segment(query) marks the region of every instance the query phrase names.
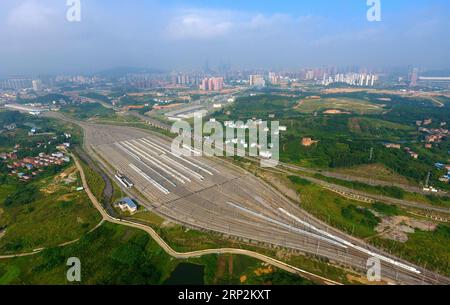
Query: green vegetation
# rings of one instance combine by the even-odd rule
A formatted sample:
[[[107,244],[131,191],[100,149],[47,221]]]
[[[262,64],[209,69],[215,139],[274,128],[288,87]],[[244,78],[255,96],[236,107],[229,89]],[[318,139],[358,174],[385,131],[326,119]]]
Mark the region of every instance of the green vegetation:
[[[350,283],[346,276],[347,272],[335,267],[328,265],[326,261],[320,260],[311,256],[295,255],[291,254],[289,250],[273,250],[264,245],[260,246],[250,245],[235,239],[226,239],[221,234],[210,232],[203,232],[187,229],[175,224],[169,223],[164,223],[164,219],[151,212],[142,212],[136,214],[129,218],[131,220],[137,220],[150,226],[157,231],[172,248],[178,251],[183,252],[224,247],[225,248],[243,248],[285,261],[288,263],[313,273],[325,276],[334,280],[345,283]],[[214,280],[214,275],[208,275],[208,269],[205,269],[205,275],[206,279],[211,278],[205,282],[220,283]],[[212,256],[209,256],[204,259],[213,260]],[[251,259],[245,256],[244,259]]]
[[[93,92],[89,92],[87,93],[81,94],[81,96],[92,99],[98,100],[106,103],[110,103],[111,101],[109,97],[102,94],[97,93]]]
[[[349,181],[337,179],[338,178],[327,177],[320,174],[315,174],[314,177],[328,182],[347,187],[353,189],[371,192],[378,194],[387,196],[399,199],[403,199],[406,192],[402,189],[398,187],[392,186],[374,186],[368,185],[364,183],[355,181]]]
[[[320,219],[329,223],[333,226],[346,232],[361,237],[369,237],[377,234],[374,230],[379,221],[369,210],[360,203],[340,196],[332,191],[326,190],[319,186],[308,182],[299,178],[294,180],[294,176],[290,176],[291,184],[286,180],[287,185],[291,185],[299,194],[301,202],[301,207]]]
[[[41,283],[52,284],[69,284],[66,280],[66,262],[69,257],[78,257],[82,264],[82,284],[156,284],[161,283],[162,279],[169,275],[175,264],[156,244],[149,239],[148,235],[140,231],[109,224],[105,224],[96,230],[82,237],[78,242],[68,246],[48,249],[41,253],[33,256],[4,260],[0,260],[0,284],[37,284]]]
[[[208,284],[288,284],[310,284],[310,282],[301,278],[276,269],[263,266],[259,261],[242,256],[224,256],[212,255],[186,261],[175,260],[169,257],[145,232],[121,226],[106,223],[96,230],[82,237],[79,242],[64,247],[52,248],[32,256],[4,260],[0,260],[0,284],[69,284],[66,279],[67,268],[66,264],[68,257],[78,257],[82,265],[82,284],[161,284],[166,282],[178,265],[183,262],[198,264],[204,266],[205,270],[204,282]],[[223,266],[222,261],[232,262],[233,266]],[[242,275],[246,277],[245,281],[241,282]],[[188,278],[189,274],[183,276]]]
[[[80,159],[79,161],[83,169],[86,179],[87,182],[94,196],[101,202],[103,201],[103,193],[106,186],[105,182],[104,181],[100,175],[98,174],[92,169],[84,162]]]
[[[450,206],[450,198],[446,196],[424,195],[419,194],[415,193],[407,192],[400,188],[395,186],[374,186],[359,182],[355,181],[347,181],[335,178],[329,177],[319,174],[315,174],[314,177],[334,184],[339,185],[356,190],[364,191],[369,193],[387,196],[390,197],[428,204],[439,206]]]
[[[253,258],[245,256],[233,255],[223,255],[219,256],[207,256],[202,259],[208,267],[205,271],[205,283],[217,285],[225,284],[266,285],[274,284],[281,285],[310,285],[312,282],[300,277],[272,267]]]
[[[375,228],[378,224],[380,221],[377,217],[373,216],[375,215],[367,209],[365,208],[358,207],[352,204],[346,206],[341,209],[341,215],[346,219],[355,223],[355,222],[367,227],[371,229],[375,229]]]
[[[17,177],[8,175],[6,164],[2,160],[0,176],[0,210],[2,211],[0,219],[0,230],[2,234],[0,241],[0,253],[3,254],[32,251],[37,248],[53,246],[76,239],[93,228],[100,221],[100,217],[91,206],[86,194],[74,190],[81,184],[71,163],[46,167],[29,182],[19,181]],[[67,140],[63,133],[72,133],[71,143],[76,144],[81,140],[81,131],[72,125],[46,118],[24,115],[17,112],[6,111],[0,113],[0,125],[14,123],[18,126],[13,130],[6,132],[1,135],[7,137],[0,139],[3,151],[10,152],[14,146],[18,147],[16,155],[20,159],[26,157],[33,157],[42,152],[48,154],[56,151],[56,145]],[[39,135],[29,136],[28,131],[32,126],[37,127]]]
[[[37,145],[43,143],[50,141],[54,143],[61,143],[66,141],[63,132],[71,133],[72,137],[69,141],[73,144],[80,143],[82,135],[81,130],[76,126],[67,123],[63,123],[54,119],[25,115],[15,111],[0,111],[0,129],[5,125],[16,124],[16,129],[0,133],[0,152],[7,152],[13,149],[15,145],[20,145],[21,148],[17,154],[19,158],[30,156],[35,156],[41,152],[47,153],[54,152],[55,145]],[[38,134],[31,136],[28,133],[32,127],[36,128]],[[56,140],[52,139],[56,136]]]
[[[78,180],[72,167],[64,171],[69,177],[73,175],[75,180],[68,180],[59,175],[41,178],[27,184],[7,184],[0,187],[1,191],[0,208],[3,212],[0,218],[0,227],[6,232],[0,240],[0,254],[6,254],[31,251],[37,248],[55,246],[59,244],[77,239],[98,224],[100,217],[97,212],[91,205],[86,193],[74,191]]]
[[[261,118],[267,118],[270,114],[274,114],[277,118],[285,116],[286,112],[290,112],[292,108],[296,103],[295,99],[286,97],[284,96],[272,95],[266,94],[268,95],[261,95],[245,97],[242,97],[236,100],[234,104],[228,108],[222,110],[214,116],[219,120],[223,119],[242,120],[251,119],[252,117]],[[224,115],[226,111],[230,111],[232,113],[228,116]]]
[[[341,168],[332,170],[332,172],[343,175],[365,178],[366,179],[382,181],[388,182],[394,184],[398,184],[409,185],[417,187],[421,185],[403,176],[388,168],[382,164],[366,164],[364,165],[360,165],[347,168]]]
[[[311,214],[335,227],[358,237],[363,238],[376,246],[383,248],[394,255],[402,257],[417,264],[448,276],[450,273],[449,261],[450,255],[450,227],[446,224],[442,224],[434,231],[422,231],[415,228],[415,233],[408,234],[408,239],[405,243],[394,241],[379,237],[375,229],[381,221],[381,217],[408,215],[404,210],[396,206],[392,206],[377,202],[373,204],[353,201],[342,197],[317,185],[305,183],[305,179],[297,179],[291,176],[285,178],[287,186],[291,183],[291,187],[297,190],[300,197],[300,206]],[[372,211],[379,213],[380,217],[376,216]]]
[[[344,169],[360,165],[380,165],[413,184],[423,183],[427,175],[431,171],[431,184],[441,189],[449,189],[448,185],[438,180],[445,173],[433,167],[436,162],[445,163],[450,149],[450,143],[448,139],[430,149],[424,149],[425,134],[419,131],[415,123],[419,120],[431,119],[433,123],[428,128],[439,128],[441,122],[446,122],[450,116],[450,107],[436,107],[436,102],[427,98],[411,98],[394,95],[363,92],[335,94],[324,94],[320,92],[302,93],[278,90],[266,90],[266,93],[254,96],[238,98],[235,103],[215,113],[214,117],[219,121],[232,120],[244,120],[255,118],[269,120],[273,118],[289,128],[286,132],[282,132],[280,142],[280,155],[281,161],[308,167],[323,169]],[[309,137],[319,142],[309,147],[301,146],[303,137]],[[337,109],[350,112],[349,114],[325,114],[320,112],[327,109]],[[383,146],[386,142],[401,144],[402,149],[389,149]],[[402,148],[407,147],[419,154],[418,161],[414,159]],[[314,99],[310,95],[318,95],[321,99]]]
[[[114,118],[116,114],[112,109],[106,108],[99,103],[82,103],[84,104],[65,106],[61,111],[70,116],[80,120],[86,120],[94,117],[99,118],[107,119]]]
[[[14,205],[25,205],[37,200],[39,191],[35,185],[31,184],[26,184],[22,187],[21,187],[5,197],[4,202],[4,206],[6,207],[10,207]]]
[[[118,201],[118,200],[123,198],[127,196],[126,195],[114,180],[111,181],[113,188],[113,192],[111,200],[111,203],[114,203]]]
[[[372,205],[372,208],[378,212],[383,214],[387,216],[396,216],[400,214],[400,209],[396,206],[393,205],[389,205],[377,202]]]
[[[380,113],[384,110],[382,106],[370,103],[367,100],[350,98],[323,98],[319,99],[309,99],[301,100],[296,108],[299,111],[305,113],[321,112],[327,110],[333,109],[338,110],[360,114],[369,114]]]
[[[70,101],[69,97],[65,95],[53,93],[41,96],[31,99],[25,99],[18,97],[17,100],[18,103],[26,104],[31,103],[52,104],[54,101],[58,103],[61,101],[68,102]]]
[[[426,267],[427,269],[442,273],[443,275],[450,276],[450,226],[447,224],[441,224],[434,232],[416,230],[415,234],[409,234],[407,243],[400,243],[385,239],[378,238],[372,241],[374,245],[382,247],[389,250],[390,252],[402,257],[404,259],[415,262],[420,265]]]
[[[303,179],[297,176],[288,176],[288,179],[295,184],[305,186],[311,185],[312,183],[305,179]]]

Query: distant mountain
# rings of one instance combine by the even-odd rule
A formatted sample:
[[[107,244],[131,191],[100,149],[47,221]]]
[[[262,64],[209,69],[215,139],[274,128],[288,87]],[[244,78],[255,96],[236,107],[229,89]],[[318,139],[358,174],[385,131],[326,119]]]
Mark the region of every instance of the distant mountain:
[[[122,77],[128,74],[147,73],[153,73],[157,74],[165,72],[162,70],[151,68],[126,67],[115,67],[117,68],[113,68],[101,71],[97,73],[95,73],[95,75],[103,77],[118,78]]]

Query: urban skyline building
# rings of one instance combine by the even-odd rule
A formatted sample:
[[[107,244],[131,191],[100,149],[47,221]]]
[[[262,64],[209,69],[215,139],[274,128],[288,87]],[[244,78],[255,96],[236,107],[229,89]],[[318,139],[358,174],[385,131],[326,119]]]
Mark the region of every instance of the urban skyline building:
[[[410,87],[416,87],[418,84],[419,75],[419,71],[418,68],[414,68],[412,72],[411,77]]]
[[[265,87],[266,83],[266,82],[263,76],[261,75],[250,75],[249,80],[249,84],[250,86],[261,87]]]
[[[223,90],[224,82],[224,78],[222,77],[212,77],[210,78],[204,78],[201,83],[200,88],[201,90],[206,91],[219,91]]]

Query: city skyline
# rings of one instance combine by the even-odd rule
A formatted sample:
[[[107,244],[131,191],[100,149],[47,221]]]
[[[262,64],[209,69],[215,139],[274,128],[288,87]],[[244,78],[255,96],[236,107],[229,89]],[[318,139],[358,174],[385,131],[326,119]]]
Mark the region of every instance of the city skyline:
[[[439,0],[427,1],[381,1],[381,22],[369,22],[366,17],[368,8],[366,1],[353,0],[342,3],[323,1],[300,3],[296,1],[248,1],[244,3],[233,3],[222,1],[159,1],[133,2],[134,6],[128,6],[116,1],[81,1],[81,22],[68,22],[66,18],[68,7],[65,1],[5,0],[0,5],[0,33],[6,42],[0,52],[0,76],[72,73],[91,73],[118,66],[133,66],[172,70],[203,69],[206,60],[212,66],[227,64],[240,69],[293,69],[312,67],[358,65],[371,68],[401,66],[424,67],[431,69],[445,69],[450,67],[450,41],[442,39],[450,28],[450,23],[446,17],[450,9],[449,2]]]

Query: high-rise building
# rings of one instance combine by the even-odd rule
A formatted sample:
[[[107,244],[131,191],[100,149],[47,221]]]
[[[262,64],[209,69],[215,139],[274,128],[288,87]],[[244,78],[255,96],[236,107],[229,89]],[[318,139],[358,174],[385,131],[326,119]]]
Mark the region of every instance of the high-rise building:
[[[32,80],[32,86],[33,90],[37,92],[42,91],[42,82],[39,80]]]
[[[261,75],[250,75],[250,80],[249,78],[250,86],[261,87],[265,87],[266,83],[263,76]]]
[[[313,70],[309,70],[306,72],[305,79],[306,80],[314,80],[315,76],[315,71]]]
[[[204,78],[201,83],[200,88],[201,90],[208,91],[219,91],[223,90],[224,81],[223,77],[215,77],[211,78]]]
[[[222,77],[216,77],[214,78],[213,79],[213,85],[214,91],[219,91],[223,90],[223,87],[224,81]]]
[[[417,84],[419,77],[419,72],[417,68],[414,68],[412,72],[411,77],[410,87],[415,87],[419,84]]]
[[[335,76],[324,74],[320,83],[327,86],[334,83],[345,83],[354,86],[364,86],[368,87],[371,86],[373,87],[378,79],[378,76],[374,74],[367,74],[347,73],[345,74],[342,73],[338,74],[333,75]]]
[[[189,75],[183,74],[179,74],[176,79],[176,84],[181,85],[189,85],[191,82]]]
[[[32,88],[32,81],[29,79],[7,79],[3,81],[0,81],[0,89],[9,89],[18,90],[23,89]]]
[[[208,84],[208,78],[204,78],[201,83],[200,88],[202,90],[207,91],[209,87]]]
[[[269,82],[274,85],[276,85],[280,83],[280,78],[276,73],[272,72],[270,72],[269,75]]]

